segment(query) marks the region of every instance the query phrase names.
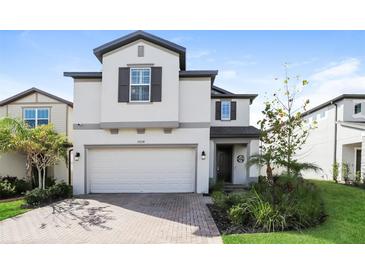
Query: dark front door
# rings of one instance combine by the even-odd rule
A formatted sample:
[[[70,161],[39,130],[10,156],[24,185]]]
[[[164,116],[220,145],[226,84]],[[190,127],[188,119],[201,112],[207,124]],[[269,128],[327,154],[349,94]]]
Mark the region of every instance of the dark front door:
[[[361,171],[361,151],[362,153],[361,149],[357,149],[355,150],[356,152],[356,161],[355,165],[356,164],[355,168],[356,170],[354,171],[359,172]]]
[[[217,179],[221,181],[228,182],[232,182],[232,146],[217,146]]]

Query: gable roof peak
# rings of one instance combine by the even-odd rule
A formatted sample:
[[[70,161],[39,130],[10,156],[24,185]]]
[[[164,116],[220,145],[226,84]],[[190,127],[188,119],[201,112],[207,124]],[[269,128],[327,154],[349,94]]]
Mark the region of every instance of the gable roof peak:
[[[31,87],[31,88],[19,93],[12,96],[8,98],[1,101],[0,102],[0,106],[3,106],[11,103],[25,97],[34,93],[38,93],[51,98],[55,100],[59,101],[70,106],[71,107],[73,107],[73,103],[69,101],[57,96],[47,92],[39,89],[35,87]]]
[[[179,54],[180,58],[180,69],[185,71],[186,65],[186,49],[183,47],[174,43],[159,37],[146,32],[141,30],[138,30],[107,43],[104,44],[98,47],[93,50],[94,54],[101,63],[102,61],[102,56],[107,53],[123,46],[131,43],[140,39],[142,39],[160,46],[170,50]]]

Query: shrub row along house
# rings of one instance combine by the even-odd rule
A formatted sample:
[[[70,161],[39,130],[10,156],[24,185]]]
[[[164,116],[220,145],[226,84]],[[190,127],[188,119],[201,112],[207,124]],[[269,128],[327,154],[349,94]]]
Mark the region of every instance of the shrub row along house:
[[[55,167],[48,175],[69,181],[68,174],[72,174],[74,194],[95,193],[136,192],[187,192],[208,193],[210,178],[234,184],[247,184],[257,180],[259,168],[246,166],[246,162],[250,155],[257,154],[259,147],[259,130],[249,125],[250,105],[257,94],[235,94],[215,86],[214,81],[218,71],[194,71],[186,69],[186,51],[183,47],[142,31],[138,31],[94,49],[94,53],[102,65],[101,72],[65,72],[63,75],[74,78],[74,104],[34,88],[1,102],[0,116],[20,117],[31,126],[49,123],[55,124],[57,130],[70,136],[73,143],[72,172],[70,167]],[[21,155],[1,155],[0,175],[14,175],[22,177],[25,171],[24,162]]]

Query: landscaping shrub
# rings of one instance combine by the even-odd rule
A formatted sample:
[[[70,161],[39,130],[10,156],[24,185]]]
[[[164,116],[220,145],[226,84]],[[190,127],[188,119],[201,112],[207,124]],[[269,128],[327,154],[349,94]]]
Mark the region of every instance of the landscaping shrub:
[[[13,196],[18,195],[24,194],[27,191],[32,189],[32,185],[24,180],[22,179],[18,179],[17,177],[9,176],[5,176],[0,179],[0,181],[2,181],[8,183],[13,187],[14,187],[15,192]]]
[[[322,222],[325,216],[324,209],[320,191],[314,185],[305,181],[299,177],[284,175],[275,179],[275,188],[273,189],[264,179],[260,179],[249,192],[235,193],[227,195],[221,192],[214,193],[213,200],[215,205],[226,211],[228,218],[232,224],[236,225],[245,226],[249,230],[269,232],[287,230],[298,230],[316,225]]]
[[[50,187],[47,189],[41,189],[37,188],[31,191],[27,191],[25,198],[27,205],[33,207],[38,206],[59,200],[72,197],[72,186],[69,185],[63,182],[59,182],[54,185]]]
[[[222,209],[227,209],[226,206],[227,195],[221,191],[214,191],[211,196],[215,205],[219,208]]]
[[[32,187],[31,183],[29,183],[22,179],[17,179],[14,183],[15,190],[17,194],[24,194],[28,191],[32,189]]]
[[[210,193],[212,193],[216,191],[223,191],[224,183],[223,181],[215,181],[214,183],[213,179],[211,180],[210,181]]]
[[[0,181],[0,198],[7,198],[12,197],[16,195],[15,188],[16,187],[12,186],[9,182]]]
[[[41,189],[37,188],[27,192],[25,196],[25,200],[28,206],[35,207],[50,202],[50,197],[49,190],[47,189]]]
[[[48,189],[49,191],[50,196],[52,200],[56,200],[64,198],[68,198],[72,197],[72,186],[69,185],[63,182],[59,182],[61,183],[57,183]]]

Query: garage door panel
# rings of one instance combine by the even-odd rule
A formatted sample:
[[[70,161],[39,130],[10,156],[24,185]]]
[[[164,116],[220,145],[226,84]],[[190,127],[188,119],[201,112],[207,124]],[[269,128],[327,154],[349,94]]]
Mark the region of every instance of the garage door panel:
[[[89,149],[88,156],[87,178],[91,192],[96,193],[139,192],[195,192],[195,158],[196,156],[194,148],[104,148],[102,149]]]

